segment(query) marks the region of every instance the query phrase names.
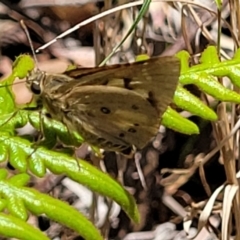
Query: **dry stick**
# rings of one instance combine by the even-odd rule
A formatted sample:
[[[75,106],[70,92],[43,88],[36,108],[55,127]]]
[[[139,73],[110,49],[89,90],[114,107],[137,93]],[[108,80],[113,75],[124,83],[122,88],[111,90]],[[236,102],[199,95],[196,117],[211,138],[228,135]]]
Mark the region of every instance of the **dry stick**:
[[[196,159],[195,163],[190,169],[186,169],[182,170],[182,171],[178,169],[174,171],[174,169],[164,169],[167,171],[175,172],[172,174],[176,175],[180,175],[178,178],[174,183],[169,185],[165,187],[166,191],[172,193],[176,191],[176,189],[177,189],[186,183],[190,177],[194,174],[199,167],[200,165],[204,165],[206,163],[220,150],[233,135],[237,132],[240,127],[240,119],[239,119],[232,130],[231,130],[230,134],[223,139],[216,148],[215,148],[204,157],[203,158],[199,157],[200,158]],[[183,175],[184,173],[184,176],[180,176]]]
[[[212,39],[210,34],[208,34],[208,31],[205,29],[207,28],[201,27],[202,26],[203,26],[203,25],[200,20],[198,16],[199,15],[196,15],[192,8],[191,9],[191,5],[189,8],[196,22],[202,30],[203,32],[204,30],[205,34],[207,33],[206,37],[209,39],[211,39],[212,42],[214,40]],[[200,165],[200,172],[202,172],[202,174],[205,172],[201,171],[203,165]],[[208,189],[210,190],[208,186],[207,189]],[[208,190],[208,194],[210,193]],[[201,177],[201,174],[200,175]],[[205,182],[206,184],[206,181]]]
[[[84,21],[78,24],[66,31],[61,34],[55,38],[39,48],[35,51],[38,52],[46,48],[55,42],[59,39],[64,37],[68,35],[78,29],[90,23],[106,16],[117,11],[119,11],[123,9],[132,7],[138,5],[142,4],[144,2],[142,1],[138,1],[136,4],[136,2],[123,5],[117,7],[104,12],[99,14]],[[140,2],[142,3],[139,3]],[[140,4],[137,4],[138,3]]]
[[[239,32],[240,18],[239,5],[239,1],[229,1],[231,15],[230,13],[230,19],[232,26],[232,32],[236,33],[238,34],[237,43],[236,45],[235,43],[235,50],[238,46],[239,47],[240,36]],[[240,238],[240,232],[239,225],[240,227],[239,212],[239,206],[240,192],[239,189],[237,195],[235,195],[233,203],[233,207],[234,217],[236,221],[235,225],[236,227],[236,239],[239,240]],[[232,107],[232,117],[231,126],[233,126],[235,119],[236,111],[235,113],[236,107],[235,103]],[[238,92],[239,94],[239,88],[238,88],[235,86],[233,86],[234,90]],[[235,150],[237,146],[235,144],[233,150],[234,151]],[[238,149],[238,161],[239,159],[239,155],[240,151]],[[235,141],[236,144],[237,137],[234,139]],[[238,164],[238,170],[239,168],[239,162]],[[237,9],[235,8],[236,6],[237,8]],[[239,180],[238,183],[239,185]]]
[[[225,144],[238,130],[240,127],[240,119],[239,119],[231,131],[229,135],[224,138],[215,149],[214,149],[209,153],[201,160],[204,165],[208,160],[209,162],[210,158],[214,156]]]
[[[240,37],[239,29],[240,25],[240,21],[239,16],[240,18],[239,7],[239,1],[230,0],[229,2],[230,8],[230,13],[231,11],[230,18],[232,27],[232,31],[237,34],[237,41],[235,47],[235,49],[239,47]],[[234,196],[232,210],[234,214],[235,223],[236,229],[236,240],[240,240],[240,215],[239,206],[240,192],[238,189],[238,193]],[[231,166],[230,164],[231,164],[232,160],[229,164],[229,175],[227,179],[230,180],[228,179],[233,180],[230,182],[234,184],[234,183],[239,185],[239,181],[235,178],[235,174],[234,175],[230,173],[235,173],[236,166],[233,162]],[[231,125],[233,126],[235,120],[233,116],[235,115],[234,109],[235,111],[235,105],[233,105],[232,112],[232,118]],[[234,168],[235,169],[231,169],[230,167]],[[235,86],[234,89],[236,90]]]
[[[240,36],[239,35],[239,24],[237,16],[234,13],[236,12],[236,8],[238,8],[238,1],[232,0],[227,1],[229,2],[230,12],[231,12],[230,17],[231,27],[232,25],[233,32],[238,33],[238,38],[237,36],[238,42],[237,40],[237,45],[236,47],[240,46],[239,45]]]
[[[189,17],[187,17],[184,13],[185,9],[187,9],[187,5],[184,5],[181,10],[181,22],[182,36],[184,40],[185,46],[186,44],[186,49],[189,53],[191,55],[193,54],[193,50],[191,45],[191,41],[189,41],[188,33],[189,29],[187,26],[188,25],[188,21]]]
[[[207,181],[205,173],[204,166],[201,164],[199,167],[199,174],[201,181],[201,182],[206,193],[208,197],[210,197],[212,193],[211,189]]]
[[[182,35],[175,41],[175,43],[165,50],[161,55],[164,56],[171,56],[175,54],[177,52],[181,50],[186,48],[186,44]],[[189,21],[188,24],[187,28],[188,30],[188,36],[190,42],[195,37],[199,27],[196,22]],[[203,24],[209,21],[212,17],[213,16],[209,13],[214,13],[215,17],[216,16],[216,12],[215,12],[211,10],[211,11],[204,12],[200,18],[200,19],[202,23]],[[226,5],[228,1],[226,0],[224,0],[222,4],[224,6]],[[206,10],[206,8],[202,8],[205,10]]]
[[[129,8],[136,6],[141,5],[145,2],[143,1],[135,1],[137,2],[128,3],[109,10],[99,14],[84,21],[78,24],[66,31],[61,34],[52,40],[42,46],[35,51],[38,52],[46,48],[55,42],[59,39],[64,37],[78,29],[90,23],[106,16],[113,13],[124,9]],[[187,3],[200,7],[213,14],[214,15],[216,15],[216,12],[215,12],[203,5],[195,3],[189,0],[178,0],[178,2]],[[152,2],[172,2],[172,0],[161,0],[163,1],[152,0]],[[175,51],[174,54],[176,53]]]
[[[239,29],[240,21],[239,2],[240,1],[236,1],[230,0],[229,3],[231,15],[230,13],[230,19],[232,27],[232,32],[237,33],[237,42],[235,45],[235,49],[239,47],[240,37]],[[240,238],[240,232],[239,225],[240,227],[239,212],[239,206],[240,192],[239,190],[237,194],[234,198],[233,205],[234,216],[236,221],[235,225],[236,227],[236,239],[239,240]],[[235,111],[236,107],[235,103],[232,108],[232,119],[231,124],[232,126],[235,120],[235,118],[234,117],[236,113]],[[234,90],[238,92],[239,94],[239,88],[238,88],[234,86]],[[237,146],[234,146],[234,151],[236,147]],[[238,164],[238,170],[239,168],[239,162]],[[240,152],[240,151],[238,151],[238,155]],[[239,160],[239,155],[238,158]]]
[[[196,12],[192,7],[193,6],[188,6],[189,11],[197,24],[199,27],[201,31],[205,37],[210,43],[213,42],[214,42],[214,41],[211,35],[207,29],[207,28],[202,22],[200,18]],[[209,24],[213,22],[211,20],[210,18]]]
[[[232,138],[223,146],[221,150],[221,154],[223,159],[224,159],[224,167],[227,179],[228,184],[225,188],[224,193],[224,198],[228,197],[231,199],[231,211],[232,211],[236,226],[240,226],[239,217],[240,219],[239,208],[239,196],[238,194],[234,194],[234,198],[230,198],[231,197],[227,195],[230,194],[228,191],[230,187],[232,188],[233,186],[238,187],[238,179],[237,181],[235,174],[236,176],[235,168],[236,170],[236,163],[234,158]],[[232,229],[233,221],[231,217],[231,212],[227,213],[227,211],[225,211],[227,208],[224,199],[223,201],[223,213],[225,212],[222,217],[223,219],[222,224],[222,236],[228,236],[231,234],[226,234],[232,232]],[[221,140],[225,134],[230,132],[229,131],[229,125],[225,123],[227,123],[227,118],[225,108],[225,104],[218,109],[218,114],[225,124],[219,125],[218,128],[220,138]],[[239,236],[239,229],[235,229],[237,230],[237,236]],[[224,239],[224,237],[221,238]]]

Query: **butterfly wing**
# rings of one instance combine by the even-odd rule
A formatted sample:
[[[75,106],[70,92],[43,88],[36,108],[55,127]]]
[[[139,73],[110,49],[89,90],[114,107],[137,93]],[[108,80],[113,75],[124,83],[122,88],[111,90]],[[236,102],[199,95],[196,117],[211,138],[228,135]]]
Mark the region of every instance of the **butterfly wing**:
[[[133,64],[123,64],[96,68],[75,70],[67,72],[67,75],[75,79],[71,84],[80,86],[87,85],[104,85],[120,87],[137,92],[144,98],[149,98],[155,105],[158,110],[160,115],[164,112],[172,100],[173,95],[176,89],[180,73],[180,61],[175,57],[159,57],[157,58],[152,58],[146,61],[131,63]]]
[[[154,58],[146,61],[129,64],[116,65],[89,69],[76,69],[68,72],[64,75],[49,76],[51,80],[46,78],[44,91],[42,97],[50,113],[55,118],[65,123],[70,130],[74,130],[78,132],[83,136],[85,140],[91,144],[110,150],[122,151],[134,145],[138,148],[142,148],[157,132],[160,124],[160,118],[163,113],[171,102],[175,90],[177,86],[180,70],[180,64],[178,59],[174,57],[164,57],[162,58]]]
[[[66,97],[64,109],[64,120],[66,125],[72,130],[78,131],[90,144],[99,146],[106,149],[121,151],[133,145],[141,149],[158,131],[160,122],[158,112],[151,102],[141,96],[133,91],[110,86],[82,86],[77,88],[76,88]]]

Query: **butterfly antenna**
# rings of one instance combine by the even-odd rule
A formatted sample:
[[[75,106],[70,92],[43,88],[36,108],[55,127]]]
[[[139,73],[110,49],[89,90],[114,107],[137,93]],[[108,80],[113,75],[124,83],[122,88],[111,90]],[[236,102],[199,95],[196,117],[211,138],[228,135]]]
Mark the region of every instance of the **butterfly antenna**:
[[[29,32],[24,22],[24,20],[20,20],[20,24],[24,31],[26,35],[29,42],[30,47],[32,52],[34,61],[35,61],[35,64],[38,70],[38,67],[39,69],[38,64],[37,58],[33,47],[33,45],[32,40],[31,40]]]

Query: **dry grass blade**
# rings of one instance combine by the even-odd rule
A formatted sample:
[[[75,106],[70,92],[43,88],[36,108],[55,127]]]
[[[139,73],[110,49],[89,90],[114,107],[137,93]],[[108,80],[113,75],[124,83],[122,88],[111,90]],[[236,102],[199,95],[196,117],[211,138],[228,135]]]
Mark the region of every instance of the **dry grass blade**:
[[[222,217],[222,230],[221,232],[222,238],[220,239],[224,240],[228,240],[230,238],[231,230],[230,228],[229,230],[229,226],[231,226],[231,224],[229,224],[231,220],[231,213],[232,203],[234,198],[238,191],[239,187],[240,186],[234,185],[228,185],[225,187],[224,194],[223,202]]]
[[[213,208],[216,200],[219,195],[224,188],[224,185],[221,186],[217,188],[209,199],[203,210],[200,215],[198,225],[198,232],[200,232],[207,224]]]

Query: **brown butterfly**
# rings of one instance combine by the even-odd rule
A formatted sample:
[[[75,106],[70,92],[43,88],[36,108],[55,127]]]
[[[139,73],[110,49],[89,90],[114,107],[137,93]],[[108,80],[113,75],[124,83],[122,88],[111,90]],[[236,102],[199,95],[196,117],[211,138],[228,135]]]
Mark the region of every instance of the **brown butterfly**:
[[[139,149],[143,148],[149,140],[157,134],[160,124],[160,120],[162,115],[172,100],[177,85],[180,72],[180,65],[179,60],[175,57],[159,57],[143,61],[130,64],[124,64],[92,68],[75,69],[61,74],[50,74],[37,70],[32,72],[27,79],[27,84],[34,94],[39,95],[42,102],[53,118],[62,122],[67,126],[70,131],[76,131],[90,144],[108,150],[121,152],[125,152],[133,146]]]

